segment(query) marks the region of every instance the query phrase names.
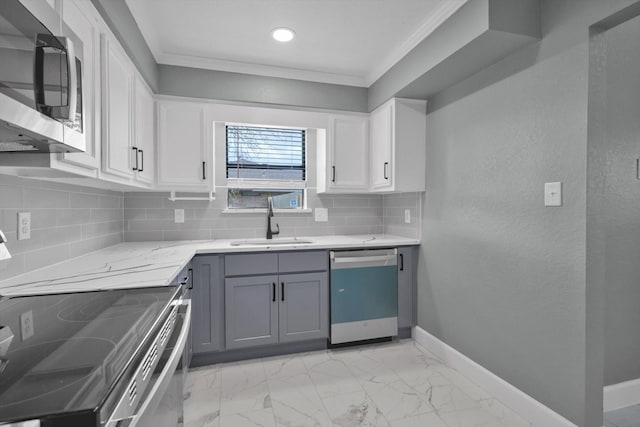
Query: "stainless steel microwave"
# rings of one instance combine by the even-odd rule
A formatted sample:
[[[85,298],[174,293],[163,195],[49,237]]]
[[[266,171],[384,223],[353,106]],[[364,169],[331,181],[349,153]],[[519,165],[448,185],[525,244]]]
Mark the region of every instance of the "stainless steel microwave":
[[[82,82],[83,71],[82,42],[63,22],[60,16],[45,0],[1,0],[0,5],[0,152],[84,152],[86,147]]]

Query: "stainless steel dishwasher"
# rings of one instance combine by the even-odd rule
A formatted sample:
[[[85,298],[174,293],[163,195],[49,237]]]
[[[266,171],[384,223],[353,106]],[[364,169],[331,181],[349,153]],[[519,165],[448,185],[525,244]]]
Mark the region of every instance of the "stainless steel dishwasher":
[[[398,335],[397,249],[388,249],[357,250],[345,251],[330,251],[331,268],[330,301],[331,325],[331,344],[336,344],[378,338],[394,336]]]

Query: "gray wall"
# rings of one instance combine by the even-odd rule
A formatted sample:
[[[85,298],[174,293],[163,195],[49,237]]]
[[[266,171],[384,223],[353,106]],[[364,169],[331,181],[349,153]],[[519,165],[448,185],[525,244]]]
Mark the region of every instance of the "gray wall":
[[[640,155],[639,137],[640,133],[640,92],[637,88],[640,81],[640,18],[635,18],[606,32],[606,96],[605,143],[598,147],[598,152],[604,159],[605,175],[604,198],[601,227],[604,236],[605,252],[605,327],[604,331],[605,353],[605,384],[612,384],[640,378],[640,336],[637,329],[640,324],[640,204],[640,182],[636,177],[636,160]]]
[[[366,88],[270,77],[165,65],[159,65],[159,93],[169,95],[211,99],[252,102],[281,105],[331,109],[362,112],[368,112],[367,99],[368,92]]]
[[[0,228],[5,234],[8,240],[7,246],[12,256],[10,260],[0,261],[0,280],[122,242],[122,231],[123,227],[122,212],[123,198],[122,193],[0,175]],[[31,212],[32,229],[31,239],[17,241],[17,212]]]
[[[525,48],[431,99],[427,123],[427,188],[423,208],[422,250],[419,263],[418,316],[419,325],[536,399],[582,427],[601,426],[602,379],[597,358],[588,358],[586,352],[602,344],[596,328],[588,330],[587,302],[592,295],[586,281],[586,206],[589,25],[629,5],[631,1],[580,1],[562,0],[543,2],[542,18],[543,40]],[[552,181],[563,181],[564,202],[561,208],[543,207],[543,184]]]

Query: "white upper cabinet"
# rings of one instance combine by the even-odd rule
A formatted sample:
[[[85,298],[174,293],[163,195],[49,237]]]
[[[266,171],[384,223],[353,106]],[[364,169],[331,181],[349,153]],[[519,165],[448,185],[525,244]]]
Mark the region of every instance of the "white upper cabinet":
[[[324,142],[319,134],[318,139],[318,176],[317,189],[318,193],[352,193],[367,192],[369,186],[368,167],[369,163],[368,134],[369,121],[367,116],[348,116],[330,116],[329,121],[329,127]]]
[[[393,190],[393,177],[390,173],[391,171],[393,136],[393,117],[394,105],[389,103],[380,107],[371,113],[370,120],[370,135],[371,153],[370,180],[372,192],[380,189],[389,190]]]
[[[103,34],[101,38],[102,42],[102,144],[103,157],[102,161],[103,165],[102,171],[106,174],[128,179],[133,178],[135,165],[135,153],[133,149],[133,130],[134,108],[133,102],[134,92],[134,67],[124,51],[115,39]]]
[[[140,76],[136,76],[135,81],[135,125],[134,127],[135,133],[133,150],[136,157],[134,169],[136,169],[136,180],[150,184],[154,184],[155,158],[155,107],[153,93]]]
[[[188,102],[172,100],[158,100],[158,161],[157,165],[158,187],[169,190],[198,191],[210,191],[214,190],[213,177],[213,123],[208,121],[208,107],[206,103]]]
[[[425,191],[426,101],[394,98],[372,112],[370,116],[370,188],[372,192],[416,192]]]
[[[111,35],[103,34],[101,38],[102,62],[102,179],[139,187],[151,187],[154,182],[155,111],[153,94],[136,70],[134,65],[116,40]]]

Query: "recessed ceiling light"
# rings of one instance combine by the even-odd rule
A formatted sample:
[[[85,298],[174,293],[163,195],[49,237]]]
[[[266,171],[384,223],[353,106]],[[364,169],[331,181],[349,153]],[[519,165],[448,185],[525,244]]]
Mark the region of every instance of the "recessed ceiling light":
[[[280,42],[287,42],[291,41],[294,37],[294,31],[288,28],[280,27],[272,30],[272,37],[276,40]]]

